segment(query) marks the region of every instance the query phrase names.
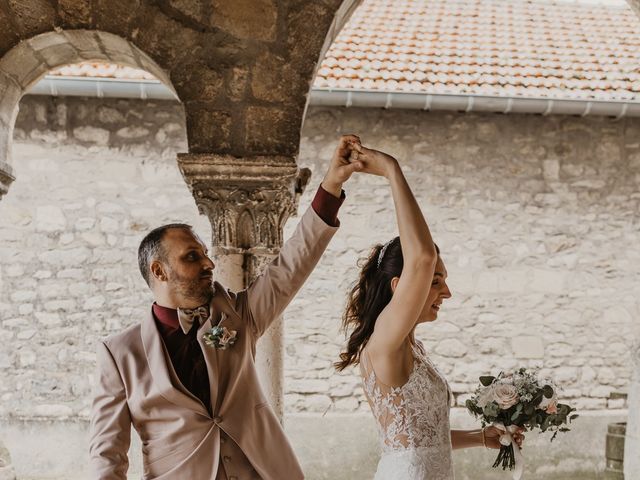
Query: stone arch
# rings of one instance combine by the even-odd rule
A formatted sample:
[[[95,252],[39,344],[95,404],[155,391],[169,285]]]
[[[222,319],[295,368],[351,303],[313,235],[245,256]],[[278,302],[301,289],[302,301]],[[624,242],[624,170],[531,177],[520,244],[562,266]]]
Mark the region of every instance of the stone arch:
[[[632,8],[637,15],[640,16],[640,0],[626,0],[626,1]]]
[[[20,43],[7,52],[0,60],[0,200],[7,191],[14,178],[11,166],[11,141],[20,99],[32,86],[50,70],[57,67],[82,61],[103,61],[118,64],[148,71],[161,81],[176,94],[167,74],[147,55],[130,42],[116,35],[100,31],[77,30],[55,31],[43,33]]]

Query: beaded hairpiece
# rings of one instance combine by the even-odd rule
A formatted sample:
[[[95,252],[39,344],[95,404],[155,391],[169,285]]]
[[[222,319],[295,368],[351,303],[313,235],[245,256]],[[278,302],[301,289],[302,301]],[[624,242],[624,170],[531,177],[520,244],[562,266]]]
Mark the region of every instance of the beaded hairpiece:
[[[386,251],[387,249],[395,239],[395,238],[385,244],[380,251],[377,262],[377,268],[379,269]]]

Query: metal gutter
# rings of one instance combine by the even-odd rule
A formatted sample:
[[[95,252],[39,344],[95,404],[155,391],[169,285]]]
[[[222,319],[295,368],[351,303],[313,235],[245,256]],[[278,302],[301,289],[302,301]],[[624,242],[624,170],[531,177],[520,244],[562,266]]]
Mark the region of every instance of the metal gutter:
[[[372,91],[339,89],[314,89],[310,93],[310,106],[333,106],[362,108],[406,109],[436,111],[483,112],[550,115],[557,114],[587,116],[640,117],[640,98],[636,101],[615,101],[560,99],[452,94],[434,94]],[[178,100],[174,93],[158,80],[130,80],[102,78],[47,76],[29,90],[28,94],[60,96],[83,96],[103,98],[126,98],[172,100]]]
[[[175,94],[159,80],[131,80],[107,78],[85,77],[70,77],[46,75],[29,90],[27,94],[58,96],[82,96],[102,98],[126,98],[172,100],[178,100]]]
[[[640,117],[640,98],[636,101],[613,101],[560,99],[451,94],[437,94],[382,92],[327,89],[312,89],[310,103],[317,106],[332,106],[372,108],[434,110],[468,112],[522,113],[546,115],[555,114],[589,116],[608,116],[619,118],[627,116]]]

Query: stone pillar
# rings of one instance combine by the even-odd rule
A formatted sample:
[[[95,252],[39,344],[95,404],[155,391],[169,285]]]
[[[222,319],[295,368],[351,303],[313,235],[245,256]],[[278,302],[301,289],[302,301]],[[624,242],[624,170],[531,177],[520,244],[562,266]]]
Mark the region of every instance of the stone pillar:
[[[0,160],[0,200],[2,200],[3,196],[7,193],[10,185],[15,179],[12,174],[12,171],[9,165],[5,163]]]
[[[628,479],[640,479],[640,337],[636,337],[636,342],[632,350],[633,371],[631,383],[628,394],[628,418],[626,432],[624,458],[624,476]]]
[[[0,440],[0,480],[16,480],[15,472],[12,466],[9,452]]]
[[[288,218],[296,213],[298,201],[310,177],[308,169],[299,170],[293,158],[278,156],[262,156],[239,158],[228,155],[204,154],[178,154],[178,164],[184,178],[193,194],[200,212],[209,218],[212,229],[212,255],[216,264],[216,278],[227,287],[237,291],[245,288],[277,254],[283,243],[283,228]],[[283,416],[283,320],[279,317],[258,342],[256,362],[261,383],[269,401],[281,420]]]

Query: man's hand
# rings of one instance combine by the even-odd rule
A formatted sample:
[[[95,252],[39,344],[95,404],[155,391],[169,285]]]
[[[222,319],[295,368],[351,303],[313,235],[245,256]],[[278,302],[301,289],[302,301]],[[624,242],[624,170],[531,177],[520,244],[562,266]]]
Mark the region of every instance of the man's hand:
[[[362,148],[359,137],[355,135],[345,135],[340,137],[340,140],[332,159],[328,170],[322,183],[322,188],[331,194],[338,198],[341,196],[342,186],[350,177],[356,171],[363,169],[363,163],[357,160],[358,155]]]

